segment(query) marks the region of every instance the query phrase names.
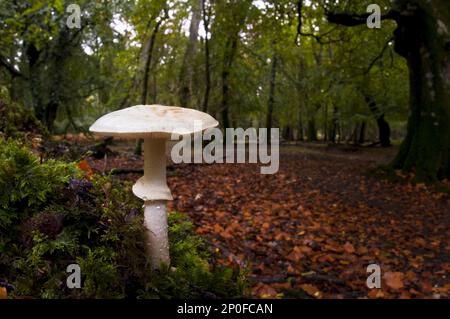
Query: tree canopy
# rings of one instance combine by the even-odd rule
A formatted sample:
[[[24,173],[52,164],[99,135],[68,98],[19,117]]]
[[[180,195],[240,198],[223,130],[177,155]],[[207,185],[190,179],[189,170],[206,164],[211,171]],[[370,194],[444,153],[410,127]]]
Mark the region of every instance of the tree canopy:
[[[121,1],[47,1],[37,0],[28,2],[1,2],[0,7],[0,86],[7,88],[10,98],[32,110],[51,132],[84,131],[96,117],[109,111],[137,104],[179,105],[204,110],[219,119],[223,127],[235,126],[280,127],[286,140],[298,139],[361,143],[371,140],[386,147],[406,136],[406,123],[412,107],[409,103],[411,63],[399,49],[401,40],[415,31],[400,32],[412,24],[404,22],[407,11],[424,12],[435,20],[423,21],[443,39],[441,60],[448,59],[448,21],[444,1],[429,5],[421,1],[378,1],[382,11],[381,28],[370,29],[366,26],[368,1],[344,1],[312,0],[290,1],[249,0]],[[67,23],[73,13],[66,8],[73,3],[80,6],[80,28],[70,28]],[[425,169],[424,179],[433,179],[444,174],[448,159],[437,167]],[[413,159],[406,165],[400,155],[396,166],[407,169],[421,164]],[[444,107],[448,115],[448,101]],[[449,142],[441,139],[440,144]]]

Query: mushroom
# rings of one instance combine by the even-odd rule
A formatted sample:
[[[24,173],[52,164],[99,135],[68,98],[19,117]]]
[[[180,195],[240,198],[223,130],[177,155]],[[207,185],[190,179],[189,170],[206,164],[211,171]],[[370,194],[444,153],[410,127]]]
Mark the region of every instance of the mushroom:
[[[217,126],[218,122],[211,115],[192,109],[172,106],[154,105],[137,105],[109,113],[99,118],[89,129],[93,133],[104,136],[111,136],[134,139],[144,138],[144,175],[133,185],[132,190],[135,195],[144,201],[144,224],[147,230],[147,248],[153,269],[159,269],[163,263],[167,266],[170,264],[166,202],[173,199],[171,192],[166,181],[166,141],[170,139],[172,134],[186,135],[199,132]]]

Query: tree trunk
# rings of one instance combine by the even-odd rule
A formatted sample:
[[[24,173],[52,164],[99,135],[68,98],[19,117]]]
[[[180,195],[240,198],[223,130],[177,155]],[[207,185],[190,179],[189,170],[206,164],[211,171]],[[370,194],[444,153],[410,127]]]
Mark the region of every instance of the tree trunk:
[[[384,114],[377,119],[377,123],[379,130],[379,135],[380,145],[383,147],[387,147],[391,146],[390,136],[391,132],[389,124],[384,118]]]
[[[298,129],[299,131],[298,138],[301,142],[305,140],[305,128],[303,116],[303,109],[305,105],[305,100],[307,99],[302,99],[302,94],[301,96],[302,92],[306,98],[307,94],[305,89],[304,91],[304,88],[302,84],[305,81],[303,81],[305,74],[305,62],[303,58],[301,58],[299,62],[299,65],[297,75],[296,73],[297,79],[297,84],[296,84],[298,96]]]
[[[30,82],[35,104],[36,117],[45,125],[51,134],[54,129],[54,123],[56,119],[59,107],[64,103],[64,94],[65,86],[69,83],[65,76],[65,63],[71,54],[70,31],[67,27],[62,27],[59,31],[54,43],[50,47],[49,56],[51,57],[49,62],[45,67],[41,67],[34,61],[30,60]],[[32,55],[36,53],[35,48],[33,53]],[[46,81],[41,80],[46,77]]]
[[[293,130],[291,126],[292,125],[286,125],[283,129],[283,139],[287,141],[293,141],[294,139]]]
[[[236,53],[238,44],[240,38],[239,34],[245,24],[245,22],[251,3],[248,1],[231,1],[226,4],[232,14],[231,16],[225,16],[222,21],[226,28],[221,31],[226,34],[226,39],[223,54],[222,79],[222,96],[221,111],[223,128],[228,128],[230,123],[229,112],[230,86],[229,78]],[[224,137],[224,141],[226,144],[226,134]],[[218,1],[214,3],[218,5]],[[228,33],[224,30],[229,30]]]
[[[41,53],[36,47],[33,43],[25,44],[26,49],[25,50],[28,62],[29,86],[31,94],[32,103],[37,119],[44,123],[45,115],[45,107],[42,100],[41,89],[42,84],[40,80],[40,76],[41,74],[38,62]]]
[[[189,40],[184,56],[183,61],[180,72],[180,87],[179,91],[180,97],[180,103],[182,107],[191,107],[191,101],[192,90],[191,85],[192,85],[194,69],[193,68],[193,59],[197,49],[197,44],[198,32],[201,16],[202,0],[193,0],[191,12],[192,14],[189,31]]]
[[[368,105],[370,110],[374,116],[376,120],[378,128],[379,134],[379,141],[381,146],[383,147],[387,147],[391,146],[390,135],[391,130],[390,129],[389,123],[385,120],[384,115],[385,117],[384,113],[381,112],[376,103],[372,98],[366,95],[365,99]]]
[[[203,113],[208,111],[209,98],[211,86],[210,64],[209,41],[208,36],[209,32],[209,28],[211,13],[211,6],[209,5],[207,10],[205,0],[202,0],[202,7],[203,21],[205,32],[205,49],[204,47],[205,53],[205,90],[202,108]]]
[[[304,129],[302,112],[301,105],[298,114],[298,134],[297,139],[301,141],[304,141]]]
[[[143,76],[141,96],[141,101],[140,101],[142,105],[146,105],[148,96],[148,87],[150,67],[152,62],[153,54],[155,43],[156,36],[163,20],[162,17],[156,24],[151,35],[146,44],[146,47],[144,51],[144,59],[145,59],[143,71]],[[143,140],[139,138],[136,142],[135,149],[134,151],[135,155],[142,155],[142,148]]]
[[[333,112],[332,125],[330,137],[332,143],[336,143],[336,135],[340,134],[339,133],[338,129],[339,127],[339,117],[338,108],[335,106],[334,105]]]
[[[150,38],[148,40],[144,54],[145,58],[145,62],[143,72],[143,78],[141,96],[141,104],[144,105],[147,103],[148,91],[148,87],[150,67],[151,66],[154,48],[156,36],[158,32],[163,19],[160,19],[156,24]]]
[[[268,105],[266,121],[266,127],[270,133],[273,123],[273,114],[274,106],[275,94],[276,82],[277,62],[278,58],[277,58],[276,54],[274,54],[272,60],[271,72],[270,79],[269,94]]]
[[[351,139],[353,143],[355,145],[359,144],[358,143],[358,135],[359,123],[356,123],[354,127],[354,129],[352,133],[350,141]]]
[[[367,121],[362,121],[359,134],[358,143],[359,144],[363,144],[365,141],[366,122]]]
[[[308,141],[317,141],[317,134],[315,122],[315,118],[313,117],[308,120],[308,134],[307,132]]]
[[[326,142],[328,141],[328,108],[328,104],[325,104],[323,111],[324,113],[323,133],[323,141]]]
[[[236,50],[237,50],[238,35],[236,34],[232,39],[228,39],[226,45],[225,49],[223,65],[222,74],[222,101],[221,105],[222,113],[222,123],[224,128],[228,128],[230,124],[229,113],[229,77]]]

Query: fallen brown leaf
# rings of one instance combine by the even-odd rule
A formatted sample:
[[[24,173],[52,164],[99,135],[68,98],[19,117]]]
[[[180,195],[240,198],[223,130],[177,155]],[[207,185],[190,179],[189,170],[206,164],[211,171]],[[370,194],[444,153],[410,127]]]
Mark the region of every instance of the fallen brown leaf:
[[[7,299],[7,289],[4,287],[0,287],[0,299]]]
[[[400,289],[404,287],[403,280],[404,274],[400,272],[386,272],[383,276],[383,278],[387,286],[395,290],[396,290]]]

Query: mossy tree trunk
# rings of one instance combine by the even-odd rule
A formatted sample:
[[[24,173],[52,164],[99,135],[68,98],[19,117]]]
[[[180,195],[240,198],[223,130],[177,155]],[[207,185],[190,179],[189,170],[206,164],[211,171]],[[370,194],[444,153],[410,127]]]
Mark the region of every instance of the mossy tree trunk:
[[[415,170],[417,181],[434,181],[438,179],[450,177],[450,26],[450,12],[448,8],[448,0],[396,0],[392,9],[381,18],[396,20],[398,26],[394,33],[395,51],[406,59],[409,71],[410,93],[410,115],[408,121],[407,134],[392,165],[394,168],[409,171]],[[331,13],[327,16],[330,22],[350,26],[365,24],[368,15],[354,15],[338,13]]]
[[[401,12],[405,12],[408,3],[415,3],[417,7],[410,7],[411,15],[401,14],[398,20],[399,26],[395,33],[396,42],[395,46],[396,52],[406,58],[409,71],[410,93],[410,108],[411,112],[408,121],[407,135],[393,164],[394,168],[409,170],[416,169],[416,180],[433,181],[439,178],[450,177],[450,50],[448,1],[435,1],[431,2],[423,1],[399,1]]]

